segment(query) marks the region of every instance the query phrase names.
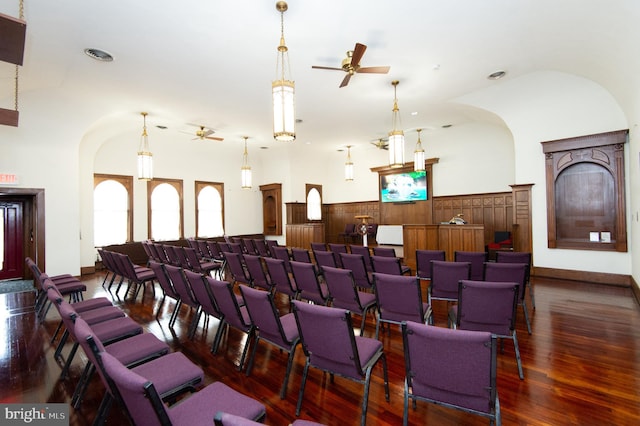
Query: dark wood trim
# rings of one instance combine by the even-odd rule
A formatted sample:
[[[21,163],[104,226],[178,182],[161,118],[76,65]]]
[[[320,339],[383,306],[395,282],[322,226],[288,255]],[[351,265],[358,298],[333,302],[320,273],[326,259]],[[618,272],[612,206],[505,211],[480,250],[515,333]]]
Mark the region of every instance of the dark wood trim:
[[[14,127],[18,127],[19,119],[19,111],[6,109],[4,108],[0,108],[0,125],[6,125]]]
[[[535,267],[532,271],[532,275],[541,278],[550,278],[586,282],[625,287],[632,287],[632,277],[628,275],[607,273],[592,272],[586,271],[568,270],[540,267]],[[634,292],[638,292],[636,285],[634,291]]]
[[[23,65],[24,54],[26,35],[26,27],[27,25],[25,20],[0,13],[0,44],[0,61],[7,62],[17,65]]]
[[[224,183],[218,182],[200,181],[196,180],[194,183],[194,195],[195,193],[194,201],[195,209],[194,213],[195,217],[195,235],[198,236],[199,234],[199,223],[198,218],[199,208],[199,204],[198,200],[200,191],[205,187],[210,186],[214,188],[219,192],[221,199],[222,229],[225,230],[225,206],[224,187]]]
[[[269,235],[278,236],[283,234],[282,217],[282,183],[272,183],[270,184],[260,185],[259,187],[262,194],[263,220],[263,235]]]
[[[94,192],[97,185],[107,180],[113,180],[123,185],[127,191],[128,204],[127,221],[127,242],[133,241],[133,223],[134,211],[133,180],[133,176],[109,174],[102,174],[94,173]]]
[[[635,299],[639,306],[640,306],[640,287],[633,277],[633,276],[630,277],[631,285],[631,289],[635,298]]]
[[[174,187],[177,191],[179,196],[180,212],[180,231],[179,239],[184,238],[184,203],[183,184],[183,180],[179,179],[158,178],[154,178],[147,181],[147,238],[152,238],[151,231],[152,210],[151,209],[151,196],[155,188],[161,184],[166,183]]]

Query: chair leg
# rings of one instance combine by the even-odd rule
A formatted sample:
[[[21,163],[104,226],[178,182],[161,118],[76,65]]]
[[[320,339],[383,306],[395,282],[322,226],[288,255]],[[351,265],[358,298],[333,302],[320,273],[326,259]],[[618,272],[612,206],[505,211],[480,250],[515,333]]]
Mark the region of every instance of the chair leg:
[[[533,287],[530,281],[529,281],[526,286],[529,290],[529,294],[532,306],[532,307],[534,310],[536,309],[534,293]],[[526,291],[526,288],[525,289]]]
[[[307,358],[303,372],[303,375],[299,392],[298,403],[297,401],[296,412],[296,416],[299,416],[300,414],[302,402],[303,399],[305,386],[308,373],[309,365],[309,361]]]
[[[104,396],[101,402],[93,424],[95,426],[100,426],[104,424],[107,416],[110,410],[111,405],[113,400],[108,390],[105,390]]]
[[[245,357],[250,345],[251,345],[255,331],[253,327],[249,330],[247,339],[243,350],[238,369],[240,372],[243,370]]]
[[[403,426],[408,426],[408,413],[409,397],[408,382],[405,378],[404,388],[404,392],[403,411]]]
[[[95,370],[94,365],[88,361],[77,385],[71,400],[71,404],[74,409],[79,409],[83,397],[87,389],[91,379]]]
[[[528,334],[532,335],[532,331],[529,317],[528,310],[526,305],[526,301],[523,299],[521,303],[521,305],[523,308],[523,310],[527,326]]]
[[[296,342],[290,350],[284,379],[280,394],[280,398],[283,399],[285,398],[290,374],[292,369],[293,362],[294,360],[297,344]]]
[[[520,354],[519,347],[515,330],[514,330],[512,335],[512,339],[514,343],[514,347],[516,358],[519,375],[520,379],[524,381],[524,377],[521,358]]]
[[[68,330],[65,330],[54,352],[54,359],[60,359],[62,350],[68,338],[69,334]]]
[[[64,366],[61,372],[60,379],[64,379],[66,378],[72,362],[79,345],[77,342],[74,342],[73,346],[68,356]]]

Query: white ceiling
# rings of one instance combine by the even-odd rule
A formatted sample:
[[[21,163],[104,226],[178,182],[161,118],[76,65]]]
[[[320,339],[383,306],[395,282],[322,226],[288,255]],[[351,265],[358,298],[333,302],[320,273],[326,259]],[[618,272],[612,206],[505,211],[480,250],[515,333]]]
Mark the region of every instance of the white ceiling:
[[[633,0],[395,0],[335,0],[317,1],[290,0],[284,19],[284,32],[296,88],[298,142],[333,150],[349,144],[368,146],[370,140],[385,136],[391,128],[392,80],[400,80],[397,92],[403,129],[439,129],[444,125],[478,121],[501,123],[499,116],[454,101],[469,93],[538,71],[560,71],[594,80],[618,97],[625,93],[627,77],[640,74],[637,23],[640,16],[640,2]],[[149,111],[149,126],[163,125],[178,138],[190,137],[179,131],[196,129],[186,123],[202,124],[215,128],[217,136],[239,143],[243,134],[262,146],[276,146],[271,136],[270,82],[276,78],[276,57],[280,34],[280,15],[273,0],[137,0],[133,1],[75,0],[24,0],[27,35],[24,64],[20,71],[21,119],[38,100],[55,103],[57,119],[79,128],[82,133],[104,126],[115,132],[140,134],[141,111]],[[338,88],[344,72],[312,69],[312,65],[337,67],[357,41],[368,46],[360,65],[365,66],[390,65],[389,75],[357,74],[346,88]],[[0,101],[12,105],[13,65],[0,64]],[[99,63],[83,54],[85,48],[101,48],[116,58],[110,63]],[[2,0],[0,12],[17,17],[18,0]],[[487,76],[498,69],[508,72],[503,80],[491,81]]]

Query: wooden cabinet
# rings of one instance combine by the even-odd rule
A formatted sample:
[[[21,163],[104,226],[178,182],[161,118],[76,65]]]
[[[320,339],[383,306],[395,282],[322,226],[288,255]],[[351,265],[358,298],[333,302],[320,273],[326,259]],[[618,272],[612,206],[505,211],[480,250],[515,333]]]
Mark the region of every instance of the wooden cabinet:
[[[452,225],[444,224],[436,225],[414,224],[403,225],[403,243],[404,261],[411,269],[416,270],[416,259],[415,254],[416,250],[444,250],[446,255],[446,260],[453,261],[454,251],[484,251],[484,225]]]
[[[310,250],[311,248],[310,242],[325,242],[324,235],[324,223],[307,223],[305,224],[286,224],[286,245],[289,247],[296,247]]]

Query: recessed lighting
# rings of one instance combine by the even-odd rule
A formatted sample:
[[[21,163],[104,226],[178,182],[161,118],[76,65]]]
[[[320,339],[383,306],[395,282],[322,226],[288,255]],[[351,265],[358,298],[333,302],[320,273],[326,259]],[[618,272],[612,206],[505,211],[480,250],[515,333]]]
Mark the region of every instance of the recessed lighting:
[[[500,70],[498,71],[496,71],[488,75],[487,78],[491,80],[498,80],[502,78],[506,75],[506,71]]]
[[[109,62],[113,61],[113,56],[107,52],[99,49],[91,48],[87,48],[83,50],[85,54],[95,60],[103,62]]]

